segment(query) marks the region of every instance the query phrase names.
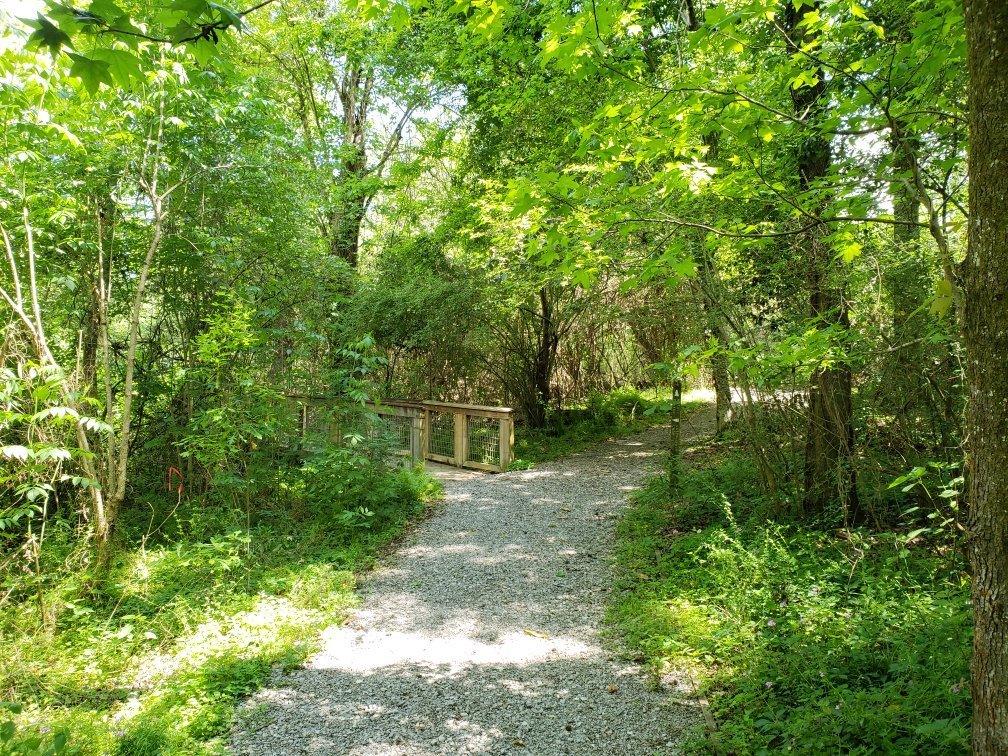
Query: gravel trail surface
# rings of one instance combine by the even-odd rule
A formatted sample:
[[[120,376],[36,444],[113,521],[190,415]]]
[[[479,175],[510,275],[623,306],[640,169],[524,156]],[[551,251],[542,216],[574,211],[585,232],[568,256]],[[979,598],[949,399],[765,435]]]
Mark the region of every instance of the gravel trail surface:
[[[606,442],[582,453],[523,472],[490,475],[447,469],[441,472],[446,498],[431,518],[421,523],[395,554],[365,581],[361,606],[346,624],[326,630],[323,649],[306,667],[278,678],[274,687],[252,698],[231,743],[235,754],[352,754],[359,756],[454,754],[598,754],[609,756],[675,753],[684,733],[701,721],[699,710],[674,691],[650,684],[637,666],[622,659],[617,641],[602,638],[602,620],[611,583],[610,567],[616,521],[628,495],[659,462],[668,430],[656,427],[634,437]],[[684,424],[685,439],[705,429]]]

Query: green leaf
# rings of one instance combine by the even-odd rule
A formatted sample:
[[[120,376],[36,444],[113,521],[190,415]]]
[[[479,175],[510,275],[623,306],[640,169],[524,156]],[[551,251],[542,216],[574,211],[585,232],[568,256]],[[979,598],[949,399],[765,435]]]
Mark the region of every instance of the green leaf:
[[[210,40],[202,38],[193,43],[189,43],[186,48],[191,52],[198,63],[202,66],[206,66],[218,56],[219,52],[217,46]]]
[[[138,57],[129,52],[122,50],[108,48],[93,50],[91,55],[95,60],[107,62],[108,70],[114,80],[122,87],[129,87],[133,81],[143,82],[144,78],[142,67],[142,63]]]
[[[110,84],[112,80],[109,62],[94,59],[73,53],[69,53],[73,63],[70,69],[70,75],[80,80],[87,91],[93,95],[99,90],[102,84]]]
[[[939,317],[944,317],[950,309],[953,303],[953,285],[946,279],[940,279],[936,286],[936,292],[930,304],[929,311]]]
[[[24,446],[18,445],[7,445],[0,448],[0,456],[25,462],[30,458],[34,458],[34,452],[30,449]]]
[[[234,28],[240,31],[243,27],[242,19],[238,12],[220,4],[212,2],[208,4],[210,8],[218,13],[221,19],[225,24],[225,28]]]
[[[841,246],[840,254],[845,263],[850,264],[862,253],[862,245],[856,241],[851,240]]]
[[[201,32],[200,29],[188,22],[182,21],[175,25],[169,32],[169,37],[177,43],[185,39],[189,39],[198,38]]]
[[[25,45],[28,50],[36,50],[49,47],[53,55],[58,54],[64,46],[72,49],[73,45],[68,34],[55,26],[40,13],[35,21],[25,20],[26,24],[36,29],[29,37]]]
[[[126,15],[123,10],[110,0],[93,0],[88,7],[88,14],[95,16],[110,24],[113,20],[118,19]]]
[[[817,86],[820,80],[817,74],[817,72],[813,69],[802,72],[791,81],[791,90],[797,90],[805,86],[812,87]]]
[[[209,5],[206,0],[172,0],[168,7],[172,10],[185,12],[193,16],[197,16],[207,11]]]
[[[696,275],[698,268],[696,261],[691,257],[687,256],[681,260],[674,263],[671,266],[676,275],[683,278],[691,278]]]
[[[397,3],[391,7],[389,14],[389,20],[393,28],[398,29],[405,29],[409,24],[410,18],[409,9],[404,5]]]
[[[722,5],[718,4],[706,9],[704,16],[705,23],[708,25],[715,25],[726,18],[728,14],[726,9]]]

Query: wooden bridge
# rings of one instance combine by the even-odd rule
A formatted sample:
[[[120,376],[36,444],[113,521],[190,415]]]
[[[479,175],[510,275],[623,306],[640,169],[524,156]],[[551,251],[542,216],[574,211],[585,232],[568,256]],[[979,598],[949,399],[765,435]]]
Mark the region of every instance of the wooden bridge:
[[[378,418],[371,431],[372,435],[386,434],[392,438],[396,452],[415,461],[430,460],[460,467],[497,472],[506,471],[513,458],[514,434],[513,410],[509,408],[431,401],[418,402],[398,400],[368,403],[368,407]]]

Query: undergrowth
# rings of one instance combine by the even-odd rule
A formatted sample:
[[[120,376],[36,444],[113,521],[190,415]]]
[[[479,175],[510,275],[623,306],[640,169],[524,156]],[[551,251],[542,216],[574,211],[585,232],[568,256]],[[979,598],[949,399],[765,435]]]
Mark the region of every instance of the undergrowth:
[[[510,466],[512,470],[530,469],[536,464],[577,453],[600,441],[635,433],[654,425],[668,422],[668,397],[656,396],[649,398],[635,389],[620,389],[607,394],[593,394],[581,405],[550,413],[545,427],[540,429],[517,426],[515,433],[514,460]],[[700,402],[683,401],[683,413],[699,405]]]
[[[697,739],[690,748],[718,753],[967,754],[970,717],[968,666],[972,631],[968,580],[955,550],[898,532],[875,532],[770,521],[751,460],[737,449],[713,443],[696,453],[677,496],[671,496],[664,478],[655,478],[638,495],[619,529],[617,596],[608,615],[617,630],[651,668],[690,679],[707,698],[718,730]]]
[[[436,484],[420,472],[404,469],[387,476],[380,498],[366,508],[348,509],[319,503],[309,510],[278,506],[248,511],[183,500],[156,537],[144,539],[152,514],[137,510],[124,517],[119,540],[125,545],[109,576],[96,582],[69,527],[52,522],[45,550],[43,593],[49,622],[41,622],[32,591],[18,584],[34,578],[7,565],[0,595],[10,592],[0,620],[0,699],[15,701],[13,722],[0,714],[0,753],[155,754],[221,754],[239,702],[265,684],[275,670],[294,668],[315,651],[320,629],[342,619],[354,600],[355,574],[371,564],[377,553],[399,534],[406,523],[436,492]],[[71,733],[68,743],[56,739],[58,733]]]

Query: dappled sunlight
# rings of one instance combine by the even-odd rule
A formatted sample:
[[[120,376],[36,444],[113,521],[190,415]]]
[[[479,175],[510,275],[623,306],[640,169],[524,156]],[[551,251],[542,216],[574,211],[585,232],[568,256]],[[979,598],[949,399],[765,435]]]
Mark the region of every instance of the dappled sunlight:
[[[548,469],[537,469],[510,474],[515,476],[520,480],[525,481],[538,480],[557,476],[558,472]]]
[[[434,556],[438,554],[452,554],[471,553],[481,551],[480,547],[473,544],[451,544],[435,548],[424,546],[417,546],[403,550],[401,554],[406,557],[417,557],[421,558]]]
[[[240,649],[259,648],[271,640],[278,626],[283,625],[293,628],[308,627],[319,614],[317,610],[298,608],[288,598],[264,597],[257,601],[252,609],[225,617],[207,619],[188,633],[177,639],[170,650],[144,660],[144,665],[137,670],[133,683],[134,690],[149,690],[158,682],[178,673],[184,669],[198,668],[221,654]],[[119,718],[129,718],[130,709],[119,713]]]
[[[487,643],[461,633],[439,633],[362,631],[347,627],[328,629],[324,634],[327,652],[313,663],[312,668],[319,670],[338,670],[368,674],[388,667],[410,665],[420,669],[443,666],[453,675],[471,665],[506,665],[519,667],[555,659],[579,658],[600,654],[600,649],[573,638],[537,637],[518,629],[497,635],[497,642]],[[478,623],[474,622],[464,630],[474,634],[481,632]]]
[[[308,669],[295,672],[290,679],[294,686],[260,695],[267,708],[249,709],[244,715],[250,728],[256,727],[256,750],[245,751],[243,740],[234,742],[236,753],[291,752],[283,733],[268,726],[279,716],[297,717],[306,731],[317,735],[299,744],[296,752],[312,754],[403,754],[506,753],[548,740],[557,753],[647,753],[633,748],[613,750],[613,736],[626,720],[625,701],[618,692],[634,682],[638,674],[634,668],[608,668],[601,659],[556,657],[537,660],[526,658],[515,664],[491,664],[480,667],[478,675],[471,673],[473,667],[455,668],[452,662],[434,660],[424,664],[404,663],[387,665],[376,670]],[[656,726],[653,719],[669,702],[663,693],[656,691],[646,694],[650,711],[637,719],[637,728],[653,732],[657,746],[673,733]],[[610,694],[604,687],[589,691],[566,683],[583,677],[586,665],[596,665],[617,692]],[[542,715],[532,714],[541,710],[549,724],[543,732]],[[374,728],[381,721],[384,729]]]
[[[236,753],[284,752],[294,732],[315,732],[317,737],[298,744],[304,753],[397,754],[542,752],[545,743],[558,753],[638,754],[661,750],[694,720],[664,689],[647,686],[637,665],[616,660],[598,631],[607,596],[613,522],[625,503],[625,493],[637,487],[652,455],[648,440],[626,444],[614,442],[540,470],[473,476],[462,482],[447,482],[445,501],[410,542],[362,586],[363,604],[345,625],[330,627],[322,634],[323,650],[304,668],[283,678],[280,689],[259,694],[246,705],[240,731],[253,734],[246,751],[240,734],[234,741]],[[634,734],[626,736],[627,723],[633,723]]]

